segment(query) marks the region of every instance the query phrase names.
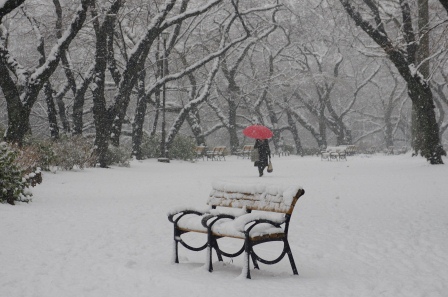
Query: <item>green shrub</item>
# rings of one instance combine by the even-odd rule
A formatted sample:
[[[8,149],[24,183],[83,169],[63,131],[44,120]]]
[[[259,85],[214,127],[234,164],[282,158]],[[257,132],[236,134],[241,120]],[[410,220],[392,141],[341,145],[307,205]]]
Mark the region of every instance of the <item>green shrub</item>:
[[[182,135],[177,135],[174,139],[169,151],[169,156],[171,159],[188,160],[194,160],[196,156],[195,149],[196,145],[193,139],[190,137]]]
[[[3,142],[0,145],[0,203],[8,203],[14,205],[16,201],[20,201],[27,202],[31,200],[32,195],[28,188],[29,188],[29,181],[24,176],[23,172],[15,162],[20,152]]]
[[[130,166],[131,154],[130,155],[131,149],[122,145],[118,147],[112,145],[108,147],[107,158],[106,156],[107,160],[106,162],[108,166],[111,165],[116,165],[122,167],[128,167]]]
[[[160,146],[161,138],[159,134],[155,134],[154,136],[150,137],[146,134],[144,134],[143,137],[141,146],[142,156],[144,158],[156,158],[160,157]]]
[[[169,150],[169,159],[188,160],[194,160],[196,155],[194,150],[196,146],[195,142],[191,137],[182,135],[177,135],[174,139]],[[146,133],[143,137],[141,148],[143,158],[159,158],[161,155],[160,150],[161,142],[161,138],[160,134],[156,134],[151,137],[150,138]]]
[[[320,151],[319,148],[303,148],[304,155],[307,156],[319,155]]]
[[[35,147],[39,154],[38,167],[45,171],[50,171],[51,167],[56,165],[57,159],[56,154],[54,148],[54,143],[50,141],[40,141],[33,144],[33,147]]]

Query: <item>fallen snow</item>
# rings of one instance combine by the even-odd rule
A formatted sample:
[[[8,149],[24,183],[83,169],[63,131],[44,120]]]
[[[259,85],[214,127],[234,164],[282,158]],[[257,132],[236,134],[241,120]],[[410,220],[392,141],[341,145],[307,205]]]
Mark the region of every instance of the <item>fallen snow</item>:
[[[393,156],[347,156],[348,161],[321,161],[319,157],[273,157],[274,172],[259,178],[257,170],[250,161],[227,156],[227,161],[211,161],[159,163],[155,160],[132,162],[130,168],[88,169],[73,172],[43,173],[44,182],[33,189],[33,203],[14,206],[0,204],[0,296],[17,297],[63,297],[215,296],[258,296],[262,297],[283,296],[375,297],[380,296],[401,297],[446,297],[448,290],[448,165],[431,166],[422,158],[413,158],[409,155]],[[300,276],[294,276],[286,258],[276,265],[260,265],[261,271],[251,270],[252,280],[245,280],[242,274],[244,256],[218,263],[214,252],[214,273],[206,272],[206,251],[193,252],[179,246],[180,264],[172,264],[173,229],[165,214],[181,205],[205,210],[212,183],[233,181],[250,184],[261,182],[277,185],[300,185],[306,191],[297,204],[290,223],[290,242]],[[257,245],[259,253],[270,259],[276,258],[281,249],[280,243]],[[230,252],[240,250],[241,240],[222,240],[221,246]],[[185,234],[196,247],[205,244],[205,234]]]

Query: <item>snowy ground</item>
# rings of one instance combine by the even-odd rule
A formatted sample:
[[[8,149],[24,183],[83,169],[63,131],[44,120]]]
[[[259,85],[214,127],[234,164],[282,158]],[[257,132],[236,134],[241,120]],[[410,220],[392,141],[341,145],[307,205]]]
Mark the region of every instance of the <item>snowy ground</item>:
[[[249,161],[230,157],[221,162],[211,161],[159,163],[154,160],[132,163],[131,168],[89,169],[71,172],[44,173],[44,183],[33,189],[33,203],[14,206],[0,205],[0,297],[68,297],[211,296],[215,297],[234,296],[302,296],[361,297],[365,296],[416,297],[446,297],[448,293],[448,165],[431,166],[421,157],[413,158],[409,155],[393,156],[348,156],[348,161],[335,162],[321,161],[319,157],[273,157],[274,173],[258,178],[256,169]],[[180,247],[181,264],[171,264],[172,248],[172,227],[165,216],[169,210],[180,205],[204,206],[212,184],[216,180],[281,184],[299,184],[307,191],[299,201],[290,224],[290,242],[300,275],[294,276],[286,259],[275,265],[261,265],[261,271],[252,271],[252,280],[240,279],[242,256],[232,261],[226,258],[223,265],[215,262],[213,274],[204,270],[205,252],[192,252]],[[260,253],[276,256],[281,247],[268,243]],[[193,235],[190,239],[200,245],[206,240],[203,236]],[[241,241],[223,243],[229,248],[240,248]]]

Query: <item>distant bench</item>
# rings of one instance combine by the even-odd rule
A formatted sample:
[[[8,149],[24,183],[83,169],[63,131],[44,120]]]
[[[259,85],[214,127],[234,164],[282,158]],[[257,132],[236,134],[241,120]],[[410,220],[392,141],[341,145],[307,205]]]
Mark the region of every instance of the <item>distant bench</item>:
[[[217,146],[210,150],[207,150],[206,146],[196,146],[194,150],[196,155],[196,159],[202,158],[203,159],[203,161],[206,156],[207,160],[211,159],[212,161],[215,160],[224,160],[225,162],[226,146]]]
[[[254,145],[244,145],[242,149],[237,151],[236,153],[238,158],[241,157],[244,159],[245,157],[250,158],[251,154],[254,149]]]
[[[258,262],[268,265],[278,263],[287,254],[294,274],[298,274],[288,240],[289,222],[297,200],[306,192],[300,186],[281,187],[273,185],[269,186],[259,184],[255,185],[220,183],[215,183],[206,203],[212,208],[203,211],[192,208],[174,210],[168,214],[169,221],[173,223],[174,231],[174,262],[179,264],[178,251],[179,242],[188,249],[195,251],[200,251],[208,248],[208,271],[213,272],[212,259],[212,251],[215,250],[219,261],[223,261],[222,256],[233,258],[246,252],[246,262],[242,273],[246,273],[246,278],[250,278],[250,258],[255,269],[259,269]],[[283,249],[279,257],[274,260],[265,260],[255,253],[253,247],[261,243],[279,241],[283,242]],[[235,238],[244,240],[244,244],[240,250],[234,253],[223,252],[218,244],[218,239],[225,238]],[[184,242],[181,236],[190,232],[194,232],[207,234],[207,241],[203,246],[193,247]]]
[[[211,150],[206,152],[207,161],[209,159],[214,160],[223,160],[225,161],[226,146],[216,146]]]
[[[332,147],[334,146],[328,146],[327,148],[321,151],[321,160],[329,160],[327,161],[334,160],[347,160],[346,157],[347,153],[346,152],[347,146],[338,146]]]

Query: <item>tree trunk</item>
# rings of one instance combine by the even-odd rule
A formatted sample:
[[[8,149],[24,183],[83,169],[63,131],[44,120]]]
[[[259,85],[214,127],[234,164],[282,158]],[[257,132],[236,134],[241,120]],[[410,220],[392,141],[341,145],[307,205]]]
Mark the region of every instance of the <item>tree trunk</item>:
[[[143,128],[147,107],[145,92],[145,84],[146,70],[141,71],[138,86],[138,94],[137,105],[134,120],[132,124],[132,155],[138,160],[142,160],[143,156],[141,147],[143,136]]]
[[[187,121],[190,126],[195,139],[197,145],[205,145],[205,136],[203,132],[202,128],[200,124],[199,112],[198,112],[197,108],[192,108],[190,112],[187,116]]]
[[[49,122],[50,130],[50,136],[52,140],[56,140],[59,139],[59,129],[57,121],[57,113],[55,105],[53,98],[53,90],[49,82],[46,82],[44,86],[44,90],[45,98],[47,105],[48,118]]]
[[[302,158],[304,154],[302,144],[301,146],[301,141],[299,136],[295,122],[290,112],[288,111],[286,111],[288,124],[289,124],[289,129],[293,137],[293,140],[295,144],[296,150],[296,154],[302,156]]]
[[[228,120],[229,118],[229,125],[227,129],[229,133],[230,141],[230,148],[231,154],[235,154],[236,152],[239,148],[239,141],[237,133],[237,123],[236,119],[237,109],[237,105],[235,101],[235,92],[231,92],[231,97],[232,97],[229,101],[229,112],[228,110],[229,115]]]
[[[386,147],[390,147],[394,145],[393,136],[393,127],[391,118],[391,108],[389,108],[390,110],[387,110],[385,116],[385,123],[384,134]]]
[[[414,123],[415,127],[413,138],[414,151],[418,152],[430,162],[430,164],[443,164],[442,155],[447,155],[441,144],[439,136],[439,127],[437,123],[434,109],[435,107],[433,103],[432,93],[428,85],[425,87],[420,84],[408,84],[409,95],[413,103],[413,112],[415,119]]]
[[[83,112],[85,100],[85,94],[91,81],[92,81],[93,75],[93,70],[92,68],[92,73],[90,73],[90,77],[86,78],[80,88],[77,89],[75,99],[74,97],[73,110],[73,135],[82,135],[83,129]]]

